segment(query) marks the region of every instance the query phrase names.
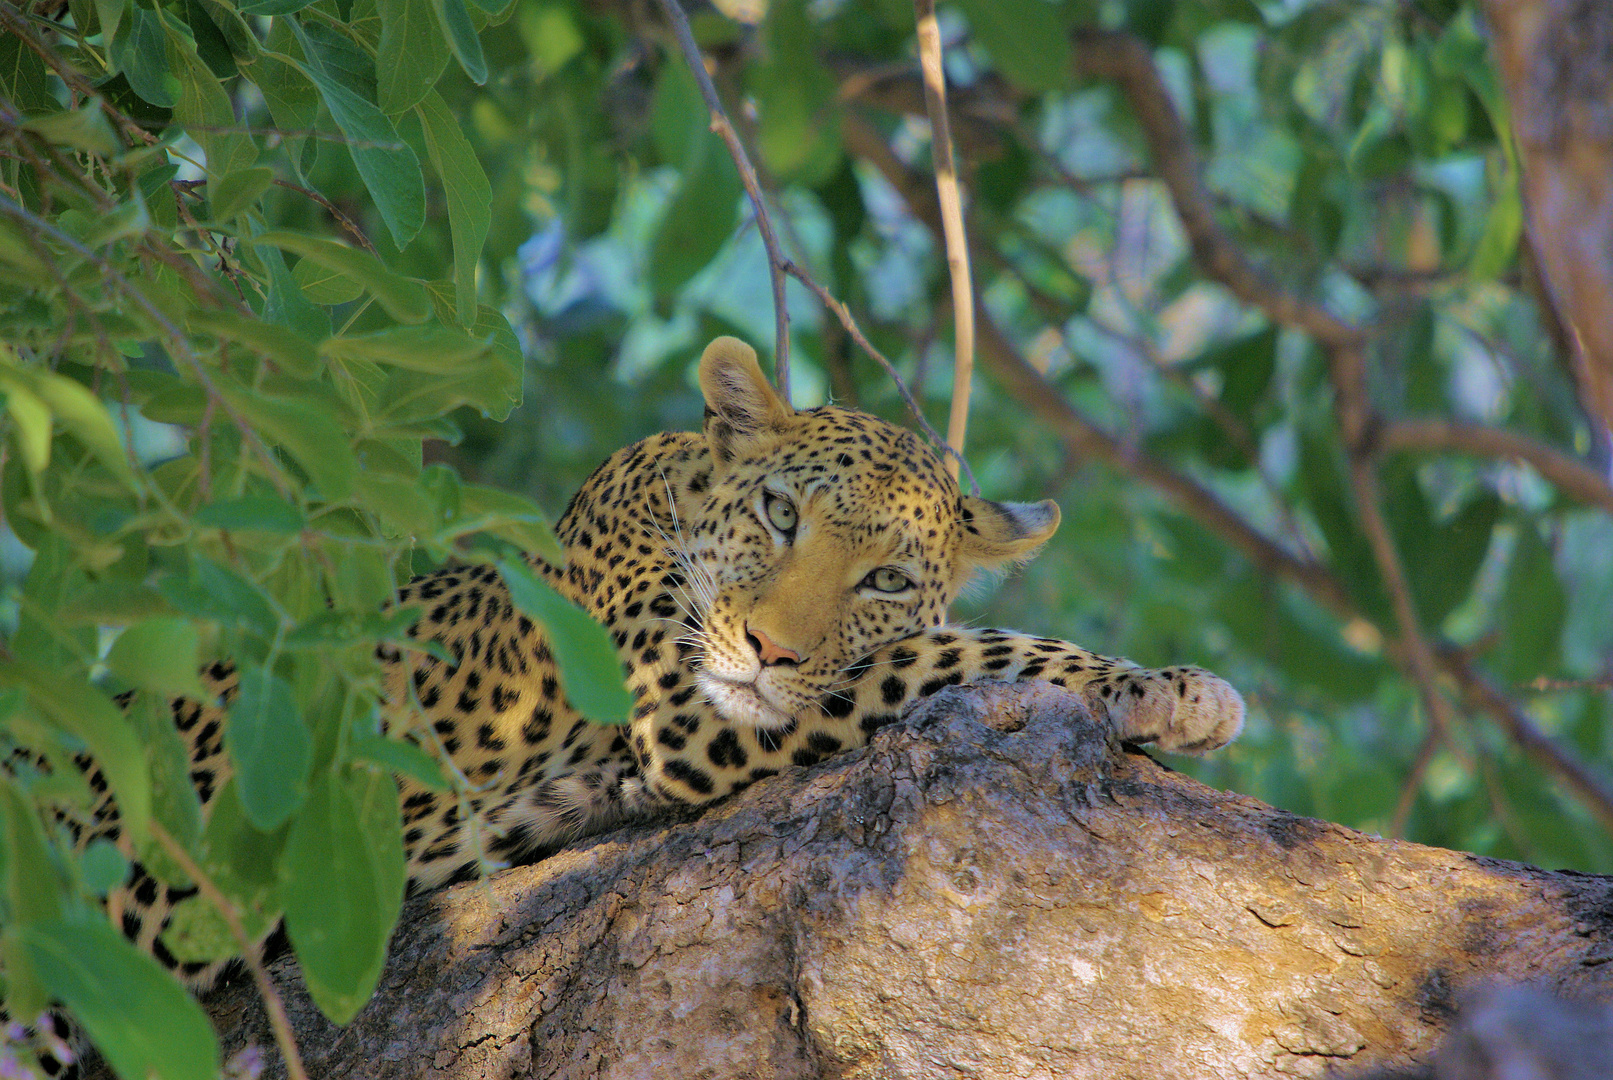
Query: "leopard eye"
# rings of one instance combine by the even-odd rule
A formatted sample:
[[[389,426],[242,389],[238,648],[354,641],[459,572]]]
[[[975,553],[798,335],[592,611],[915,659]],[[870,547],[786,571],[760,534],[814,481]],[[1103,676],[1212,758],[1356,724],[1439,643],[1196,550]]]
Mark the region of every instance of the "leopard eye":
[[[796,506],[788,499],[767,490],[764,494],[764,509],[769,523],[786,536],[793,535],[798,523],[798,514]]]
[[[864,580],[864,584],[879,592],[886,593],[898,593],[911,588],[913,583],[908,576],[894,569],[886,567],[881,567],[869,573]]]

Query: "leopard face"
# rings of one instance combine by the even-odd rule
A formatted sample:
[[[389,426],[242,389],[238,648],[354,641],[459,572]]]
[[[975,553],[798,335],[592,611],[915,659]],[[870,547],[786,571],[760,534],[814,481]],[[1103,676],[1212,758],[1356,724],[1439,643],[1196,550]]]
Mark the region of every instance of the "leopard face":
[[[1058,526],[1055,504],[1002,504],[963,495],[938,456],[913,433],[863,413],[831,406],[796,413],[778,400],[759,372],[751,349],[732,339],[718,339],[702,362],[702,383],[711,412],[706,427],[713,481],[693,520],[685,525],[688,611],[700,692],[723,717],[736,724],[770,728],[786,724],[847,682],[847,670],[882,646],[940,625],[959,590],[979,568],[1028,555]]]

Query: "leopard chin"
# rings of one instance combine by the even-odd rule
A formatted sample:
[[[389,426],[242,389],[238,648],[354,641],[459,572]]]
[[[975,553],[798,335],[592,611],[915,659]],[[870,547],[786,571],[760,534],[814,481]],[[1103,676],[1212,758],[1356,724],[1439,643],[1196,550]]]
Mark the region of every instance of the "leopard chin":
[[[790,723],[791,715],[768,700],[754,683],[746,683],[727,680],[706,671],[698,675],[698,683],[704,697],[722,717],[732,723],[757,728],[776,728]]]

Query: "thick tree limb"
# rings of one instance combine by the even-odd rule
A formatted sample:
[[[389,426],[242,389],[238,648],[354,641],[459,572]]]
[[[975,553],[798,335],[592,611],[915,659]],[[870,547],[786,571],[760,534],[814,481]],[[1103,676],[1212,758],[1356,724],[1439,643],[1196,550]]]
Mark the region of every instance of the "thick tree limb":
[[[377,997],[341,1032],[318,1017],[286,960],[274,967],[312,1074],[328,1077],[936,1076],[1233,1077],[1321,1076],[1331,1066],[1406,1065],[1428,1054],[1465,990],[1493,980],[1529,980],[1564,994],[1613,1000],[1613,879],[1559,873],[1371,837],[1212,790],[1106,744],[1073,696],[1046,685],[947,690],[861,751],[763,783],[695,821],[625,830],[493,878],[410,901]],[[269,1035],[250,985],[226,989],[209,1004],[231,1048]]]
[[[1505,85],[1520,157],[1527,226],[1546,278],[1551,300],[1575,339],[1577,374],[1605,428],[1613,428],[1613,318],[1609,317],[1607,298],[1613,294],[1613,145],[1613,11],[1601,0],[1488,0],[1484,5],[1499,70]]]

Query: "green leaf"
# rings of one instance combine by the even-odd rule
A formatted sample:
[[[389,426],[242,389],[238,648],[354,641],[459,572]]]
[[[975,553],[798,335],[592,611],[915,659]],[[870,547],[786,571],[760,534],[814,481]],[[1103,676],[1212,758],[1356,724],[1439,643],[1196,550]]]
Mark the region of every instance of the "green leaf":
[[[1471,499],[1447,521],[1429,523],[1430,514],[1419,493],[1412,494],[1417,481],[1409,476],[1400,483],[1392,476],[1386,478],[1387,509],[1423,625],[1438,629],[1448,614],[1472,592],[1474,580],[1490,547],[1494,528],[1502,508],[1499,498],[1488,491]]]
[[[364,288],[359,282],[325,267],[310,259],[301,259],[292,273],[292,278],[308,298],[318,304],[329,305],[346,304],[364,294]]]
[[[1523,228],[1523,205],[1515,176],[1509,175],[1503,179],[1486,219],[1485,228],[1469,264],[1469,273],[1476,281],[1488,281],[1499,275],[1512,262]]]
[[[377,855],[369,849],[370,837],[359,815],[365,812],[341,778],[328,772],[316,780],[305,806],[293,822],[281,865],[280,897],[288,930],[310,994],[323,1013],[335,1023],[347,1023],[369,997],[380,977],[390,925],[385,916],[395,903],[390,895],[392,878],[377,872]]]
[[[451,786],[443,775],[443,770],[436,760],[418,746],[407,741],[380,736],[370,736],[353,740],[351,754],[354,760],[373,762],[392,772],[409,778],[421,786],[434,791],[449,791]]]
[[[56,110],[59,106],[50,88],[50,78],[46,72],[43,60],[15,34],[0,35],[0,91],[25,115]]]
[[[181,1080],[212,1080],[219,1068],[217,1039],[205,1014],[177,980],[148,955],[136,949],[102,918],[86,917],[25,924],[14,929],[22,950],[47,991],[66,1006],[119,1076]]]
[[[755,148],[774,176],[793,177],[808,171],[818,171],[825,175],[838,163],[838,125],[834,115],[836,85],[832,76],[813,53],[816,45],[808,15],[808,5],[803,3],[774,4],[765,25],[765,60],[749,71],[747,81],[760,113]]]
[[[374,102],[355,92],[345,74],[343,65],[352,63],[351,55],[337,48],[330,39],[307,32],[296,22],[291,23],[308,61],[302,69],[316,85],[331,114],[347,140],[347,148],[399,250],[409,245],[425,222],[424,182],[417,157]],[[373,68],[369,74],[373,84]]]
[[[130,863],[111,842],[103,838],[99,838],[89,843],[79,857],[80,872],[85,888],[95,895],[103,897],[126,880],[130,869]]]
[[[292,14],[311,5],[314,0],[244,0],[238,6],[238,10],[244,15],[276,16]]]
[[[107,655],[107,663],[112,672],[133,686],[159,694],[191,697],[204,702],[211,696],[199,679],[199,641],[195,626],[186,619],[168,616],[147,619],[131,626],[120,634]]]
[[[187,322],[192,329],[206,332],[226,341],[238,344],[271,360],[285,373],[300,378],[313,378],[321,372],[322,366],[313,344],[295,329],[221,309],[197,309],[190,313]]]
[[[107,53],[113,71],[121,71],[136,94],[149,104],[163,108],[174,108],[179,102],[182,90],[180,83],[170,66],[163,22],[155,11],[138,4],[127,4],[122,17],[116,24]]]
[[[193,617],[213,620],[226,627],[245,627],[266,638],[274,636],[279,620],[263,591],[256,583],[200,554],[193,554],[191,575],[168,574],[156,582],[157,591],[176,609]]]
[[[257,160],[257,148],[251,137],[242,130],[229,96],[222,84],[199,55],[187,32],[169,21],[177,15],[162,15],[162,23],[167,39],[168,66],[181,84],[179,99],[173,104],[175,118],[205,151],[207,160],[209,201],[215,205],[223,201],[219,186],[224,178],[247,170]],[[161,15],[163,8],[153,9]]]
[[[968,20],[973,39],[985,49],[997,67],[1010,81],[1034,94],[1069,88],[1074,81],[1073,55],[1065,9],[1046,0],[960,0],[959,5]]]
[[[274,174],[272,169],[260,166],[233,171],[223,176],[211,188],[210,213],[215,221],[228,221],[252,207],[273,182]]]
[[[19,381],[4,385],[5,403],[13,423],[13,434],[26,469],[36,477],[45,469],[49,462],[52,433],[52,420],[49,409],[41,399]]]
[[[166,700],[150,694],[139,694],[130,704],[126,713],[145,747],[152,778],[152,815],[173,840],[199,859],[202,824],[200,799],[190,776],[189,748],[176,725],[173,710]],[[161,880],[179,887],[190,886],[190,880],[161,844],[153,840],[137,849],[137,855],[146,870]]]
[[[287,683],[264,667],[242,663],[240,670],[238,695],[230,706],[225,740],[236,769],[237,792],[248,819],[257,830],[267,832],[280,826],[302,805],[308,789],[308,775],[313,749],[312,739]]]
[[[331,331],[331,321],[329,313],[316,306],[303,293],[295,276],[286,269],[282,252],[268,246],[258,247],[243,245],[240,250],[246,252],[248,259],[256,259],[261,265],[267,279],[268,293],[261,312],[265,321],[290,328],[310,340],[323,340]],[[304,259],[298,263],[299,268],[311,260]]]
[[[348,436],[335,416],[317,401],[301,398],[275,397],[232,386],[224,390],[235,408],[253,422],[267,441],[288,451],[305,470],[318,488],[320,496],[329,501],[340,501],[351,497],[354,472],[357,467]]]
[[[138,842],[145,840],[151,807],[151,784],[144,754],[125,715],[103,693],[88,684],[18,660],[0,665],[0,683],[24,686],[36,708],[54,724],[82,741],[101,768],[116,798],[125,833]]]
[[[273,901],[273,890],[278,881],[278,862],[283,851],[289,825],[268,834],[255,829],[249,821],[240,797],[237,780],[233,777],[217,792],[201,839],[204,856],[202,868],[241,913],[246,933],[254,939],[266,931],[279,914],[278,904]]]
[[[195,523],[204,527],[245,530],[254,530],[284,534],[296,534],[306,527],[306,519],[298,508],[273,495],[250,495],[216,501],[199,508],[194,515]]]
[[[8,925],[46,921],[57,917],[62,911],[64,883],[53,859],[37,813],[9,775],[0,774],[0,835],[5,840],[0,852],[3,857],[5,907]]]
[[[432,310],[427,292],[419,283],[394,273],[372,255],[324,238],[283,231],[270,231],[254,237],[253,243],[270,245],[292,253],[351,279],[370,292],[390,315],[401,322],[413,324],[426,321]]]
[[[417,109],[425,137],[428,154],[443,184],[453,242],[457,307],[461,323],[469,326],[477,319],[476,274],[483,246],[490,228],[492,195],[491,187],[470,143],[465,137],[457,120],[437,93],[433,92],[426,96]]]
[[[546,516],[536,503],[517,494],[483,486],[466,484],[461,489],[460,514],[452,524],[456,535],[474,531],[484,531],[514,544],[523,552],[539,556],[555,567],[563,567],[566,561],[565,554]]]
[[[516,606],[548,629],[551,648],[560,667],[567,697],[580,712],[596,723],[625,723],[630,715],[633,700],[624,687],[622,667],[608,632],[580,609],[565,600],[523,563],[502,559],[496,564]]]
[[[425,372],[444,373],[459,372],[490,351],[491,343],[485,339],[479,340],[455,328],[438,323],[428,323],[424,325],[397,327],[360,335],[333,336],[321,344],[319,352],[328,357],[364,360]]]
[[[390,769],[356,768],[348,771],[344,783],[357,811],[356,819],[364,836],[364,848],[371,859],[380,907],[380,945],[383,962],[387,942],[400,914],[407,885],[407,872],[398,785]],[[407,746],[401,742],[393,746]]]
[[[733,233],[742,187],[732,161],[718,145],[712,145],[696,165],[684,171],[678,192],[668,205],[652,240],[648,277],[658,296],[666,297],[676,292],[716,257]]]
[[[1541,537],[1533,521],[1525,520],[1517,525],[1517,535],[1499,608],[1503,632],[1494,657],[1498,670],[1507,683],[1523,683],[1555,672],[1560,666],[1560,653],[1568,606],[1568,595],[1554,565],[1552,551]]]
[[[106,156],[115,155],[122,148],[106,117],[99,101],[93,101],[81,108],[42,115],[26,120],[22,126],[51,142]]]
[[[32,411],[34,407],[27,397],[34,398],[70,432],[91,451],[92,455],[130,489],[139,492],[140,485],[115,425],[102,402],[86,387],[67,376],[45,369],[24,366],[13,345],[0,341],[0,389],[8,393],[8,410],[16,414],[9,397],[14,394]],[[37,425],[24,435],[28,440],[24,452],[32,455],[39,453]],[[30,424],[37,424],[37,417],[30,417]]]
[[[477,85],[483,85],[487,79],[487,70],[480,42],[463,0],[430,0],[442,26],[445,37],[466,75]]]
[[[61,911],[66,890],[33,807],[10,776],[0,772],[0,884],[3,888],[6,930],[0,934],[0,960],[4,960],[5,1006],[16,1016],[38,1016],[50,1001],[28,954],[15,934],[19,927],[37,925],[55,919]]]
[[[378,104],[384,112],[394,117],[417,105],[435,85],[449,57],[449,51],[430,5],[413,0],[378,0],[377,7],[381,23],[381,31],[377,50]]]

